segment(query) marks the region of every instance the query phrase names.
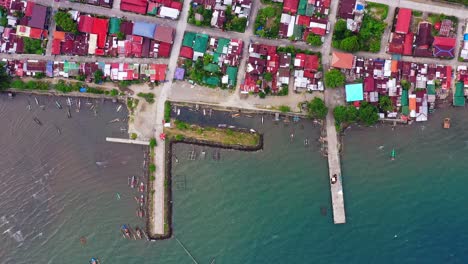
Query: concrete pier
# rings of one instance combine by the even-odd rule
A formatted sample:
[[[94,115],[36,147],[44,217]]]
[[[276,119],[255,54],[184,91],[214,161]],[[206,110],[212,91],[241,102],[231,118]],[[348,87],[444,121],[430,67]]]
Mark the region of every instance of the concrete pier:
[[[333,218],[335,224],[342,224],[346,223],[343,189],[342,186],[342,180],[340,159],[339,152],[338,140],[333,113],[334,112],[330,111],[329,112],[326,119],[326,126],[328,145],[328,152],[329,176],[329,180],[331,193],[333,212]],[[333,175],[337,175],[338,181],[332,184],[331,180]]]
[[[116,138],[106,137],[106,141],[108,142],[121,143],[131,144],[144,145],[148,146],[149,145],[149,141],[138,140],[126,139],[120,138]]]

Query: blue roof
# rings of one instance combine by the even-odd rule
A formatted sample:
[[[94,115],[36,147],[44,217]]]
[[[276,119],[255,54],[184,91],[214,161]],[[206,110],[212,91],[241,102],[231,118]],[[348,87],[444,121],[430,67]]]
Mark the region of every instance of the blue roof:
[[[363,96],[363,85],[362,83],[358,83],[356,84],[349,84],[345,85],[346,97],[346,101],[348,102],[361,101],[364,99]]]
[[[467,41],[468,41],[468,33],[466,34],[464,34],[464,40]]]
[[[52,61],[47,61],[46,68],[46,75],[49,77],[53,77],[53,66],[54,62]]]
[[[358,10],[359,11],[364,9],[364,6],[360,4],[357,4],[356,6],[356,10]]]
[[[156,24],[141,22],[135,22],[133,28],[133,34],[136,35],[153,39],[155,30],[157,25]]]

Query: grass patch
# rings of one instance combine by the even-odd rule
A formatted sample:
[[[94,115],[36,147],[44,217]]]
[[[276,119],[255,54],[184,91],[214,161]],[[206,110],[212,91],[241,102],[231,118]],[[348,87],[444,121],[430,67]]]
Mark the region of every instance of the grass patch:
[[[279,106],[278,110],[282,112],[283,113],[291,112],[291,108],[288,106],[283,105]]]
[[[169,101],[165,101],[164,117],[165,121],[165,122],[169,122],[171,117],[171,102]]]
[[[154,101],[154,94],[152,93],[141,93],[141,92],[136,95],[138,96],[145,99],[145,101],[151,104],[154,103],[155,99]]]
[[[387,18],[389,9],[389,6],[384,4],[369,2],[367,2],[367,4],[366,8],[371,16],[376,19],[379,20],[384,20]]]
[[[204,128],[196,125],[192,125],[187,129],[178,129],[176,125],[176,127],[168,128],[164,128],[165,133],[170,137],[177,140],[181,140],[187,138],[198,140],[208,141],[222,144],[228,146],[240,145],[245,146],[257,146],[260,139],[260,135],[256,133],[252,133],[237,131],[229,129],[213,128]]]
[[[423,13],[421,11],[413,10],[412,13],[413,16],[416,17],[422,17]]]

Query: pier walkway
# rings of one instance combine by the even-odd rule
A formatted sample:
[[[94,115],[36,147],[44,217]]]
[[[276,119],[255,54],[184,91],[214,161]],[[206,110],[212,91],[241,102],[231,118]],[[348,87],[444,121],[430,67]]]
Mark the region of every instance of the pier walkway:
[[[149,146],[149,141],[140,140],[136,140],[120,138],[116,138],[106,137],[106,140],[107,142],[122,143],[130,144],[143,145]]]
[[[326,123],[327,136],[328,144],[328,157],[330,185],[331,194],[333,210],[333,218],[335,224],[342,224],[346,222],[343,193],[341,171],[340,157],[339,155],[337,134],[335,126],[335,121],[333,115],[332,110],[330,110],[327,116]],[[331,180],[333,175],[337,175],[338,181],[332,184]]]

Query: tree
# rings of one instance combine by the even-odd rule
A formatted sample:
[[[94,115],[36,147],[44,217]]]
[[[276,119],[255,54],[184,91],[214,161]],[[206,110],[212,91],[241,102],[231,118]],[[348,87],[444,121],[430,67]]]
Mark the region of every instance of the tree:
[[[393,103],[389,96],[381,96],[379,99],[379,107],[384,111],[389,112],[393,111],[394,107],[393,108]]]
[[[367,103],[368,102],[363,102],[359,110],[359,119],[364,123],[369,126],[375,124],[378,120],[379,119],[378,112],[377,108],[371,104]]]
[[[263,77],[264,77],[265,81],[270,82],[272,81],[272,73],[268,72],[266,72]]]
[[[97,84],[101,83],[103,79],[103,75],[104,75],[102,71],[102,70],[99,69],[95,71],[93,75],[94,75],[94,82]]]
[[[7,75],[5,63],[1,62],[0,65],[0,90],[4,90],[10,88],[11,78],[8,74]]]
[[[346,114],[347,120],[347,122],[356,122],[358,120],[359,116],[359,110],[355,107],[353,105],[349,105],[346,110],[347,110]]]
[[[155,164],[150,164],[149,167],[149,171],[151,172],[155,172],[156,168]]]
[[[78,32],[76,23],[72,18],[70,13],[62,11],[58,11],[55,15],[54,18],[55,23],[56,21],[57,26],[64,30],[65,31],[69,32],[76,33]]]
[[[341,86],[343,86],[345,82],[345,76],[340,71],[336,69],[333,69],[325,73],[325,79],[324,79],[326,87],[329,88],[335,88]]]
[[[317,35],[311,33],[311,34],[308,35],[306,40],[307,42],[308,43],[313,46],[321,46],[322,44],[321,37]]]
[[[347,112],[347,107],[345,106],[338,106],[334,108],[333,112],[336,124],[340,124],[348,121]]]
[[[156,139],[155,138],[151,138],[149,144],[151,148],[154,148],[157,144]]]
[[[341,19],[339,19],[336,23],[335,25],[333,38],[339,40],[344,39],[345,37],[345,33],[347,29],[347,24],[345,20]]]
[[[411,85],[407,80],[403,79],[400,81],[400,83],[403,89],[408,90],[410,89]]]
[[[42,46],[42,41],[38,39],[24,38],[23,39],[24,43],[24,47],[25,53],[32,54],[42,55],[44,51],[43,47]]]
[[[354,52],[359,50],[359,44],[358,37],[356,36],[349,36],[351,37],[347,37],[340,42],[340,49],[350,52]]]
[[[313,118],[319,119],[323,119],[326,117],[328,110],[328,109],[325,105],[324,101],[321,98],[315,97],[313,100],[308,103],[309,116],[310,116]]]

